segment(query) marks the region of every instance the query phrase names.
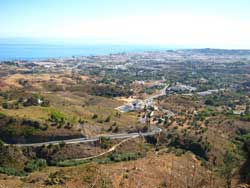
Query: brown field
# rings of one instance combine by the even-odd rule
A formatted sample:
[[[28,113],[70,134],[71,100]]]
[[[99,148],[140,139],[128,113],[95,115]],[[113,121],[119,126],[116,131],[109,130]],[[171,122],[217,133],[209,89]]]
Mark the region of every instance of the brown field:
[[[135,160],[137,161],[124,162],[105,165],[98,165],[94,163],[81,165],[76,167],[67,167],[63,168],[51,167],[45,169],[40,172],[33,173],[27,177],[19,179],[18,178],[8,177],[4,180],[0,180],[0,185],[6,188],[12,188],[13,186],[17,188],[22,187],[33,188],[31,187],[43,188],[47,187],[56,188],[62,188],[69,187],[67,188],[84,187],[105,187],[105,186],[117,188],[134,188],[138,187],[145,188],[159,187],[159,188],[167,186],[174,188],[184,188],[188,185],[193,188],[202,186],[203,187],[222,187],[223,181],[217,178],[211,173],[202,167],[192,154],[186,154],[178,157],[173,154],[163,154],[149,153],[146,158]],[[62,177],[67,177],[63,184],[48,186],[45,183],[49,175],[54,173],[57,172]]]

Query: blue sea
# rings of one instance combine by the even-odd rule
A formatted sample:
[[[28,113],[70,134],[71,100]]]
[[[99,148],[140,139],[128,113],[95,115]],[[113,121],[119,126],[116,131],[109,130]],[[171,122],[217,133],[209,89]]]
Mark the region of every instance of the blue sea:
[[[173,49],[165,46],[160,46],[138,45],[117,45],[95,44],[73,43],[42,41],[20,40],[14,40],[0,39],[0,60],[39,60],[51,58],[60,58],[76,56],[102,55],[106,55],[116,53],[121,53],[125,52],[128,53],[132,52],[155,51],[160,51],[164,50]]]

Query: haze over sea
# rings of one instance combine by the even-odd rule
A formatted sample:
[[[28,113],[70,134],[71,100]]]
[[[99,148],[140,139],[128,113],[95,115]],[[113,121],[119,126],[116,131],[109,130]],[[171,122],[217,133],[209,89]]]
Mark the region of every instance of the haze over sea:
[[[142,45],[119,45],[97,44],[93,44],[74,41],[73,42],[42,40],[20,39],[0,39],[0,60],[39,60],[51,58],[64,58],[75,56],[103,55],[106,55],[114,53],[133,52],[156,51],[162,50],[175,49],[166,46]]]

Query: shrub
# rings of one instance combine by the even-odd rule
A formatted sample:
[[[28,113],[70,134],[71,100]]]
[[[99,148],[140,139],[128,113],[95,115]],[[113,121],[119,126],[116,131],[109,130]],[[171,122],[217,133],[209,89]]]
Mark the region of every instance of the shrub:
[[[211,99],[207,99],[205,102],[206,106],[207,105],[213,106],[214,105],[214,101]]]
[[[250,115],[249,114],[245,114],[240,116],[240,120],[245,121],[250,121]]]
[[[16,103],[3,102],[2,105],[3,108],[6,109],[11,109],[18,108]]]
[[[6,117],[6,115],[2,112],[0,112],[0,119]]]
[[[5,142],[0,139],[0,146],[2,146],[6,143]]]
[[[22,171],[18,171],[15,169],[14,168],[0,167],[0,173],[6,174],[10,176],[25,176],[26,174],[26,173]]]
[[[57,166],[62,167],[66,167],[75,166],[88,163],[89,162],[91,161],[87,160],[66,160],[64,161],[60,161],[55,164]]]
[[[48,100],[44,100],[41,105],[43,107],[49,107],[50,105],[50,101]]]
[[[141,157],[142,157],[142,154],[140,153],[135,153],[131,152],[125,153],[126,152],[122,153],[113,153],[107,156],[102,158],[98,158],[89,160],[70,160],[60,161],[55,164],[57,166],[62,167],[66,167],[75,166],[88,163],[92,161],[101,164],[105,164],[115,162],[128,161],[132,160],[136,160]]]
[[[110,138],[104,137],[100,137],[99,140],[101,148],[106,149],[111,147],[112,145],[112,140],[111,142]]]
[[[110,85],[104,84],[106,85],[95,85],[90,87],[90,94],[98,96],[111,97],[125,96],[129,96],[133,94],[133,92],[128,88],[121,87]]]
[[[98,117],[97,113],[96,115],[95,113],[92,117],[92,119],[97,119]]]
[[[38,130],[33,127],[23,127],[19,129],[16,128],[16,127],[9,125],[8,126],[2,127],[0,130],[2,135],[4,135],[6,137],[11,137],[15,138],[16,137],[22,135],[26,137],[34,135],[37,131]]]
[[[119,131],[119,127],[118,126],[114,126],[116,127],[111,131],[114,133],[118,133]]]
[[[104,120],[100,119],[96,121],[99,123],[103,123],[103,121]]]
[[[63,174],[62,171],[58,171],[54,173],[51,173],[46,181],[45,180],[46,185],[61,185],[65,184],[65,180],[69,179],[70,177]]]
[[[32,160],[27,163],[24,169],[26,172],[32,172],[43,169],[44,168],[48,165],[47,164],[46,160],[42,159],[38,159],[36,160]]]
[[[126,161],[135,160],[139,158],[140,157],[139,153],[127,152],[129,153],[112,153],[108,158],[111,160],[109,161],[117,162]]]
[[[66,119],[64,115],[64,114],[59,111],[55,111],[55,110],[51,112],[50,115],[50,119],[49,120],[57,124],[64,124]]]
[[[168,134],[167,137],[168,140],[170,140],[169,146],[185,150],[188,150],[192,152],[196,155],[206,160],[208,159],[208,155],[207,155],[210,150],[210,144],[206,141],[197,140],[200,138],[191,137],[187,136],[184,138],[180,137],[179,135],[175,134],[174,135]]]
[[[66,144],[64,141],[61,141],[59,144],[60,148],[64,147]]]
[[[234,174],[234,169],[236,168],[237,164],[237,160],[235,156],[232,152],[228,152],[228,150],[224,156],[224,160],[223,158],[224,165],[223,165],[220,170],[221,174],[224,178],[226,183],[227,188],[231,188],[231,184]]]
[[[100,164],[105,164],[115,162],[120,162],[125,161],[136,160],[141,157],[143,156],[139,153],[129,152],[128,153],[124,152],[120,153],[121,152],[116,152],[114,153],[113,153],[104,158],[99,159],[95,159],[96,162]]]
[[[108,116],[105,120],[105,122],[110,122],[111,118],[111,116]]]

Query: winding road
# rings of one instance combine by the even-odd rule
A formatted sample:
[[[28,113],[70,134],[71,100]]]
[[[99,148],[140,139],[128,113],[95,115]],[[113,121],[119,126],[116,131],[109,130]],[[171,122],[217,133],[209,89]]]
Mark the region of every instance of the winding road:
[[[103,137],[111,139],[120,139],[135,138],[141,136],[150,136],[158,134],[163,131],[162,130],[162,129],[158,127],[154,127],[152,131],[143,133],[142,132],[128,133],[116,134],[104,135],[96,137],[90,138],[82,138],[63,140],[53,141],[37,143],[18,144],[3,144],[6,145],[14,145],[20,147],[36,147],[50,145],[56,145],[62,143],[62,142],[66,144],[72,144],[85,143],[98,141],[101,137]]]
[[[51,141],[38,143],[34,143],[18,144],[3,144],[7,146],[10,145],[14,145],[20,147],[36,147],[50,145],[56,145],[62,143],[62,142],[66,144],[72,144],[85,143],[98,141],[101,137],[103,137],[111,139],[122,139],[135,138],[141,136],[149,136],[158,134],[163,131],[162,130],[162,129],[158,127],[154,127],[152,131],[151,132],[141,133],[143,132],[128,133],[116,134],[104,135],[96,137],[90,138],[83,138],[85,137],[80,138],[64,140]],[[162,89],[161,89],[159,93],[144,100],[145,103],[152,103],[153,100],[161,96],[164,96],[165,94],[166,89],[170,86],[168,85],[167,85]]]

